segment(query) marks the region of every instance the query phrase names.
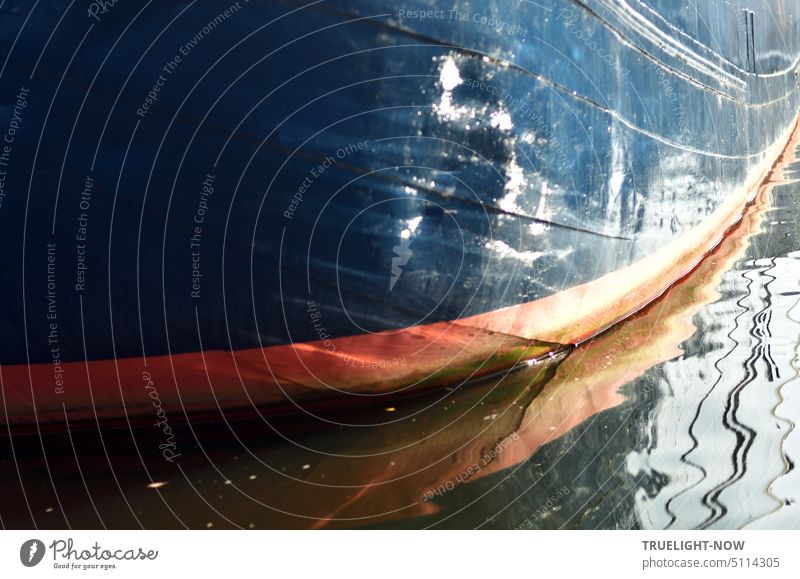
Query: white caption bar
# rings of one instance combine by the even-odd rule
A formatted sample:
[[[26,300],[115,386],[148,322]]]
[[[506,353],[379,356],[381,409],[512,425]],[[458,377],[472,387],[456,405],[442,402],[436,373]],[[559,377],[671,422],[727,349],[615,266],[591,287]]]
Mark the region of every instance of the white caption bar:
[[[800,533],[792,531],[668,532],[592,531],[514,531],[492,532],[446,531],[415,532],[387,531],[288,532],[280,531],[0,531],[0,577],[112,577],[116,578],[169,577],[237,577],[241,576],[353,578],[396,577],[503,577],[522,572],[536,575],[586,573],[624,577],[670,576],[678,572],[700,577],[797,577],[800,570],[800,554],[797,546]]]

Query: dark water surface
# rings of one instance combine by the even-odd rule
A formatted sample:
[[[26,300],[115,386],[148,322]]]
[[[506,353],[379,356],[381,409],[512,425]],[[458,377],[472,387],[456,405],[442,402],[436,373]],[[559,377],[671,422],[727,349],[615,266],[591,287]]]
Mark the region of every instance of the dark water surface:
[[[5,432],[0,440],[0,522],[4,527],[259,528],[287,527],[596,528],[800,528],[798,463],[800,440],[794,426],[800,414],[797,348],[800,337],[800,182],[800,165],[792,164],[764,191],[743,220],[698,268],[646,310],[547,366],[532,366],[464,388],[447,390],[371,410],[322,417],[175,422],[177,459],[169,463],[158,452],[161,430],[107,430],[88,425],[61,434]]]

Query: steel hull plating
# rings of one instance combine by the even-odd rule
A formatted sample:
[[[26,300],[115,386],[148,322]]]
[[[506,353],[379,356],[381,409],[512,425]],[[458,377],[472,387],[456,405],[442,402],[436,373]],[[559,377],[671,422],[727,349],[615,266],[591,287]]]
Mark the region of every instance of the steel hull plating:
[[[321,397],[381,403],[383,396],[462,381],[555,353],[638,310],[697,264],[731,226],[787,142],[799,107],[796,69],[800,40],[795,9],[789,1],[707,2],[690,8],[614,1],[456,4],[452,9],[417,0],[400,7],[382,0],[333,0],[309,4],[244,2],[218,7],[176,3],[136,6],[120,3],[95,16],[57,2],[35,9],[13,1],[0,8],[0,44],[4,57],[0,101],[10,140],[3,144],[0,228],[5,250],[0,357],[6,421],[22,422],[152,414],[155,398],[167,413],[265,405],[298,409]]]

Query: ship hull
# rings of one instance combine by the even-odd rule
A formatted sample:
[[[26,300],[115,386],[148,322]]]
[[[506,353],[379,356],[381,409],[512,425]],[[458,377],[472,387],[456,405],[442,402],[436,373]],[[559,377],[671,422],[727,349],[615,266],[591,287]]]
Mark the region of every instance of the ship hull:
[[[388,398],[468,380],[553,356],[639,310],[697,265],[734,223],[790,139],[799,105],[796,69],[800,36],[789,2],[711,2],[694,9],[608,2],[489,3],[478,9],[442,9],[420,0],[400,10],[384,1],[244,2],[214,7],[167,3],[145,8],[114,4],[95,14],[54,4],[38,11],[22,3],[5,3],[0,34],[5,61],[0,95],[7,122],[0,228],[6,253],[0,314],[0,373],[6,422],[47,422],[199,412],[233,408],[311,410],[320,402],[385,404]]]

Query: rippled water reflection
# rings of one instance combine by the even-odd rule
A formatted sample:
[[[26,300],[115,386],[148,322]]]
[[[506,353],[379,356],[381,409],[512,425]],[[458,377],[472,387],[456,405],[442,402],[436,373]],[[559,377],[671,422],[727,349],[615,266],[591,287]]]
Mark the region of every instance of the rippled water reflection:
[[[646,310],[549,365],[529,367],[461,389],[443,391],[368,411],[327,416],[328,422],[296,419],[193,422],[179,425],[182,458],[177,466],[159,460],[157,431],[79,431],[42,437],[14,433],[0,441],[0,487],[4,491],[0,520],[6,527],[257,527],[722,528],[799,526],[797,463],[800,440],[793,426],[800,413],[797,349],[800,338],[800,209],[800,165],[794,164],[762,191],[752,210],[700,266]]]

